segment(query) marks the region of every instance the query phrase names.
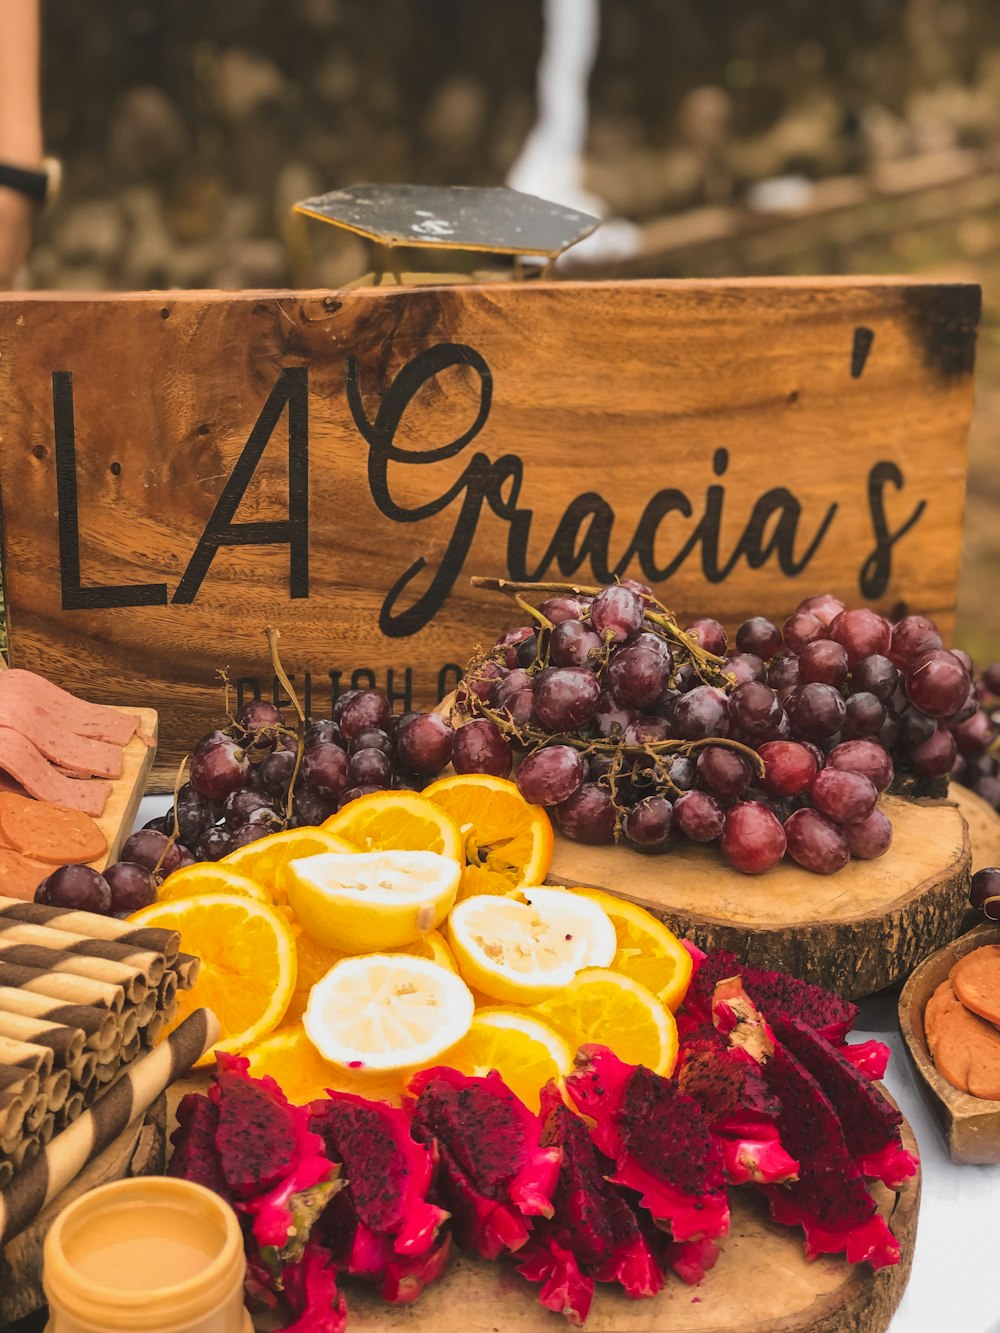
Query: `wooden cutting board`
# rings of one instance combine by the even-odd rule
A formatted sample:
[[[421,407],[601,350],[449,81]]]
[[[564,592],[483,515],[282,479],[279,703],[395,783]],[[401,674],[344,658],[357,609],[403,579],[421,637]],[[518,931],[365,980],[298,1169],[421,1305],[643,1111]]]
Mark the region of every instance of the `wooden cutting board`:
[[[904,978],[918,961],[960,933],[967,906],[970,854],[969,832],[960,811],[948,801],[909,801],[887,796],[880,804],[893,823],[894,841],[887,855],[873,861],[853,861],[832,876],[809,874],[787,859],[762,876],[747,876],[727,866],[716,845],[698,846],[684,841],[662,856],[647,856],[624,846],[588,846],[557,836],[547,883],[605,888],[650,910],[678,934],[688,936],[704,949],[724,947],[755,966],[787,971],[850,998],[863,998]]]
[[[137,733],[124,748],[122,774],[113,784],[102,814],[97,821],[108,842],[108,853],[90,864],[98,871],[118,860],[121,847],[132,831],[138,810],[155,758],[158,733],[158,712],[149,708],[122,708],[121,712],[141,717],[140,732],[152,743],[148,744]]]

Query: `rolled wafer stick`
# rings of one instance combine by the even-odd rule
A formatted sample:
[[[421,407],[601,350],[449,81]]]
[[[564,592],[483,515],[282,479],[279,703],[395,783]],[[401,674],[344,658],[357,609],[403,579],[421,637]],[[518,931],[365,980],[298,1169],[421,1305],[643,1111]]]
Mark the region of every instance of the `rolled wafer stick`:
[[[15,1169],[12,1162],[8,1160],[0,1160],[0,1189],[4,1188],[14,1174]]]
[[[119,1029],[118,1015],[94,1006],[70,1004],[30,991],[7,986],[0,986],[0,1015],[18,1016],[82,1031],[85,1035],[85,1045],[90,1049],[100,1050],[112,1044]]]
[[[199,958],[179,952],[171,968],[178,978],[178,985],[183,989],[190,989],[197,979],[200,970],[201,962]]]
[[[40,1080],[37,1074],[27,1070],[19,1069],[9,1070],[0,1068],[0,1074],[10,1078],[0,1078],[0,1151],[3,1151],[3,1142],[13,1139],[19,1132],[28,1108],[35,1100],[40,1089]]]
[[[35,1133],[24,1137],[10,1155],[10,1159],[15,1167],[15,1171],[19,1171],[33,1161],[39,1156],[42,1146],[39,1136]]]
[[[116,1052],[123,1043],[131,1040],[139,1029],[139,1021],[135,1008],[124,1012],[119,1038],[114,1044]]]
[[[176,996],[178,988],[178,976],[172,971],[168,971],[159,984],[157,1000],[157,1007],[163,1009],[173,1002]]]
[[[76,955],[69,952],[32,944],[23,944],[0,936],[0,963],[71,975],[122,987],[127,1002],[138,1003],[149,992],[140,970],[125,963]]]
[[[140,1027],[147,1023],[157,1007],[157,996],[156,992],[150,992],[138,1005],[134,1006],[134,1010],[137,1022]]]
[[[113,941],[96,940],[87,936],[56,930],[44,925],[20,921],[0,915],[0,941],[14,941],[64,952],[83,957],[89,957],[122,963],[135,968],[148,986],[157,986],[165,973],[167,965],[163,955]]]
[[[54,1056],[51,1048],[7,1037],[0,1036],[0,1065],[7,1067],[19,1067],[32,1070],[42,1075],[50,1074],[54,1064]]]
[[[86,1104],[85,1093],[79,1089],[75,1089],[70,1092],[64,1105],[59,1112],[55,1114],[55,1124],[57,1133],[78,1118],[85,1108]]]
[[[48,1112],[56,1112],[64,1105],[72,1085],[70,1072],[66,1067],[55,1071],[41,1082],[41,1093],[46,1099]]]
[[[41,925],[92,938],[118,942],[164,955],[169,964],[176,955],[180,946],[180,936],[178,931],[151,927],[137,927],[115,919],[87,912],[30,903],[0,895],[0,917]]]
[[[173,1006],[171,1010],[157,1012],[140,1032],[141,1039],[144,1046],[153,1046],[174,1015],[177,1006]]]
[[[39,968],[17,965],[0,958],[0,988],[18,988],[50,998],[54,1003],[90,1006],[121,1012],[125,1002],[125,990],[120,984],[96,981],[55,971],[47,966]]]
[[[123,1045],[121,1052],[121,1060],[123,1064],[130,1063],[136,1058],[142,1049],[142,1042],[138,1033],[130,1042]]]
[[[86,1033],[81,1029],[5,1012],[0,1007],[0,1035],[48,1047],[53,1051],[54,1063],[60,1067],[78,1058],[83,1052],[86,1042]]]
[[[137,1117],[142,1114],[169,1084],[190,1070],[194,1063],[214,1045],[220,1034],[219,1020],[209,1010],[197,1009],[162,1042],[125,1069],[96,1102],[43,1149],[38,1159],[16,1175],[0,1193],[0,1248],[33,1221],[45,1204],[59,1193],[82,1169]]]
[[[26,1112],[22,1128],[25,1135],[34,1134],[48,1110],[47,1098],[44,1091],[44,1078],[41,1082],[39,1094]]]
[[[40,1141],[43,1146],[50,1142],[55,1132],[56,1116],[56,1112],[50,1112],[43,1120],[39,1127],[37,1134]]]
[[[85,1052],[78,1063],[71,1071],[71,1081],[73,1085],[81,1089],[87,1088],[94,1080],[98,1066],[97,1061],[97,1052]]]
[[[99,1090],[111,1082],[126,1063],[125,1059],[120,1058],[110,1063],[96,1068],[94,1079],[94,1085],[98,1090],[98,1098],[101,1094]]]

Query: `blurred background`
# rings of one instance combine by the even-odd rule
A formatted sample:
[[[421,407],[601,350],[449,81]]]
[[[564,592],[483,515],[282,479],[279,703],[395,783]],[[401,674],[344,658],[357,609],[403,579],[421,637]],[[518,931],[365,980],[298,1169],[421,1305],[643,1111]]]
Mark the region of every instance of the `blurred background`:
[[[47,0],[43,4],[43,103],[46,149],[65,163],[62,196],[40,225],[26,280],[29,287],[79,290],[344,284],[369,267],[363,242],[313,224],[308,255],[289,245],[288,208],[296,199],[360,181],[495,185],[507,183],[604,212],[609,226],[564,263],[572,277],[923,272],[983,282],[984,290],[958,641],[982,663],[1000,656],[1000,621],[993,582],[1000,571],[1000,412],[1000,5],[994,0],[744,0],[465,0],[125,0],[74,6]]]

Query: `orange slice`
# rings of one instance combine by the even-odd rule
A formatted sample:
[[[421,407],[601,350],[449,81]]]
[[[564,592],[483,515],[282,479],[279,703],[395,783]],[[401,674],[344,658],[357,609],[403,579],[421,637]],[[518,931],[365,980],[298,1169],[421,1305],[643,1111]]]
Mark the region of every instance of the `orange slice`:
[[[402,1104],[402,1079],[389,1075],[379,1078],[355,1078],[349,1072],[324,1060],[306,1035],[303,1025],[299,1022],[279,1029],[244,1052],[250,1063],[249,1073],[256,1078],[268,1075],[274,1078],[290,1102],[299,1106],[324,1097],[327,1089],[356,1094],[370,1099],[386,1101],[398,1106]]]
[[[463,838],[465,868],[459,890],[459,900],[478,894],[502,895],[519,888],[541,885],[549,869],[553,847],[552,825],[544,809],[525,801],[514,782],[487,774],[465,774],[440,779],[424,789],[423,797],[435,803],[451,817],[460,830]]]
[[[625,1063],[640,1064],[666,1077],[673,1073],[678,1053],[678,1033],[674,1017],[645,986],[609,969],[591,968],[577,973],[570,983],[553,996],[529,1010],[557,1029],[574,1050],[588,1043],[609,1046]]]
[[[348,803],[321,826],[324,831],[353,844],[353,850],[432,851],[463,864],[463,840],[457,824],[439,805],[414,792],[395,790],[370,793]]]
[[[172,873],[165,879],[158,892],[158,901],[165,902],[206,894],[223,893],[270,903],[271,899],[265,887],[253,879],[219,863],[204,862],[182,867]]]
[[[355,850],[352,844],[319,828],[306,827],[286,830],[268,835],[229,854],[217,863],[259,882],[268,888],[275,903],[284,904],[287,900],[287,885],[286,868],[290,860],[328,852],[346,853]]]
[[[537,1112],[540,1106],[539,1091],[550,1080],[559,1080],[573,1068],[573,1050],[554,1027],[526,1011],[491,1007],[478,1010],[466,1035],[440,1058],[439,1062],[469,1075],[484,1076],[495,1068],[510,1089],[531,1109]]]
[[[692,959],[680,940],[657,918],[637,905],[598,889],[578,888],[571,891],[598,904],[610,919],[616,930],[618,946],[611,968],[646,986],[674,1013],[682,1002],[689,986],[693,968]]]

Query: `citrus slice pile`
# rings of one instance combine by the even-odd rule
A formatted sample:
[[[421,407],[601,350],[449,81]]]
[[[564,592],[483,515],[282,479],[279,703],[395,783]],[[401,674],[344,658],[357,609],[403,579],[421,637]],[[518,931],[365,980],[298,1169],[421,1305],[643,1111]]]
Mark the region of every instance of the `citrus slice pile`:
[[[478,895],[459,902],[451,912],[446,935],[464,980],[479,992],[505,1002],[528,1004],[544,999],[569,983],[580,968],[610,963],[616,950],[615,930],[600,906],[561,890],[533,890],[534,905],[509,897]]]
[[[303,1021],[307,1036],[322,1058],[360,1077],[419,1068],[433,1063],[468,1032],[473,1016],[473,997],[460,977],[443,966],[411,955],[371,954],[341,960],[312,990]]]
[[[592,968],[581,971],[556,994],[534,1007],[532,1012],[556,1028],[574,1050],[590,1042],[607,1046],[624,1062],[644,1065],[657,1073],[669,1076],[675,1066],[678,1048],[677,1026],[673,1016],[646,987],[628,977],[608,969]]]
[[[558,1079],[570,1072],[573,1066],[573,1050],[556,1029],[544,1021],[522,1010],[507,1010],[500,1007],[477,1010],[467,1035],[442,1056],[441,1063],[469,1075],[486,1076],[492,1068],[497,1070],[508,1087],[532,1110],[539,1111],[539,1091],[549,1080]]]
[[[404,947],[443,922],[455,900],[461,869],[457,861],[432,851],[378,851],[351,853],[327,853],[291,861],[287,867],[287,888],[290,905],[305,932],[321,945],[353,954]]]
[[[326,852],[348,853],[356,849],[346,839],[337,837],[320,828],[306,827],[286,830],[268,835],[230,853],[216,864],[248,877],[269,889],[274,902],[281,904],[287,901],[286,870],[289,861]]]
[[[465,774],[440,779],[423,790],[422,797],[435,803],[451,817],[460,830],[464,843],[465,864],[458,897],[463,898],[478,894],[505,894],[514,889],[542,883],[549,869],[553,847],[552,825],[544,809],[526,802],[514,782],[487,774]]]
[[[457,824],[440,806],[413,792],[397,790],[373,792],[351,801],[322,824],[323,831],[346,840],[359,850],[432,851],[464,864],[463,841]]]
[[[578,888],[572,892],[598,904],[612,921],[617,935],[617,949],[610,967],[646,986],[670,1011],[676,1011],[686,994],[693,970],[692,958],[678,937],[649,912],[635,904],[598,889]]]
[[[380,1078],[372,1075],[360,1078],[324,1060],[307,1036],[302,1023],[298,1022],[278,1029],[269,1036],[249,1047],[244,1053],[249,1061],[249,1073],[257,1079],[266,1075],[274,1078],[290,1102],[297,1105],[305,1105],[324,1096],[327,1088],[401,1105],[403,1084],[399,1077],[390,1074]]]
[[[193,988],[178,993],[179,1010],[171,1027],[175,1027],[196,1008],[205,1006],[213,1010],[220,1021],[222,1036],[214,1049],[237,1052],[269,1033],[280,1023],[295,989],[297,966],[294,932],[284,915],[273,907],[247,897],[217,893],[158,902],[131,915],[130,921],[139,926],[179,930],[184,950],[201,958],[201,969]],[[211,1051],[198,1062],[211,1063]]]

